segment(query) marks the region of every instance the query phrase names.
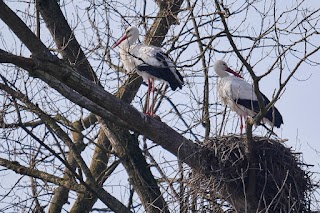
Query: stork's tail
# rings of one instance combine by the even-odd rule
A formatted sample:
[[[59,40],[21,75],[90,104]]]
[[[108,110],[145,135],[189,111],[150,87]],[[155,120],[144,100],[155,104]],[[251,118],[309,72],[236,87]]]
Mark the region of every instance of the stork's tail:
[[[274,106],[270,108],[267,113],[265,117],[266,118],[272,122],[275,127],[280,128],[281,124],[283,124],[283,120],[282,116],[276,107],[275,108]]]
[[[176,70],[174,68],[174,71],[172,70],[168,67],[156,67],[145,64],[140,64],[142,65],[138,65],[137,68],[140,72],[145,72],[157,78],[165,81],[168,82],[172,90],[177,90],[175,89],[179,87],[181,89],[183,85],[183,78],[180,73]]]

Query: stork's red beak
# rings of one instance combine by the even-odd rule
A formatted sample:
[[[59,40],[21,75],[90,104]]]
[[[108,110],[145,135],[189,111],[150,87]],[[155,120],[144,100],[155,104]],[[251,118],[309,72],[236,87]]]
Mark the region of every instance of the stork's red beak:
[[[117,42],[111,47],[113,48],[117,47],[120,43],[126,39],[127,39],[127,35],[125,35],[119,39],[118,42]]]
[[[228,67],[226,71],[230,73],[231,73],[237,77],[244,79],[243,78],[241,75],[230,68]]]

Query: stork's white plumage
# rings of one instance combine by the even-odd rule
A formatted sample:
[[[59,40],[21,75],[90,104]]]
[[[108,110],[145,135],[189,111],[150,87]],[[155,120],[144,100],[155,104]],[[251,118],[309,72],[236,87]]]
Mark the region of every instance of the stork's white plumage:
[[[246,117],[248,116],[252,117],[258,113],[260,109],[257,98],[252,85],[243,80],[242,76],[237,73],[228,67],[228,66],[225,62],[221,60],[217,60],[214,65],[215,71],[220,78],[218,88],[218,92],[224,104],[228,105],[228,106],[240,116],[240,128],[241,134],[243,126],[242,117]],[[263,123],[267,123],[271,126],[274,126],[278,128],[283,124],[283,120],[281,115],[277,108],[273,106],[267,112],[265,116],[262,120]],[[269,104],[270,102],[266,96],[261,93],[265,106]],[[234,74],[229,76],[229,73]]]
[[[139,36],[139,30],[133,26],[126,29],[125,33],[113,47],[120,46],[120,57],[126,71],[129,72],[136,71],[143,79],[148,85],[147,101],[146,114],[154,115],[153,109],[154,105],[154,80],[161,80],[167,82],[170,86],[172,90],[177,90],[175,89],[179,87],[181,90],[183,83],[183,78],[179,72],[177,71],[173,62],[168,56],[168,55],[161,50],[161,48],[155,46],[142,44],[135,44]],[[149,106],[150,90],[153,94],[153,102],[149,110]]]

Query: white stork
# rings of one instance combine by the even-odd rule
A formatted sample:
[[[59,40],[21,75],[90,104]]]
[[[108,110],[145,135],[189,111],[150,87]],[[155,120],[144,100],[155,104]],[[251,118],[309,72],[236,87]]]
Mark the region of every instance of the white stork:
[[[258,113],[260,109],[257,98],[252,85],[243,80],[242,76],[237,73],[230,68],[228,66],[225,62],[221,60],[217,60],[214,65],[215,71],[220,78],[218,88],[218,92],[224,104],[227,105],[240,116],[240,129],[241,135],[243,126],[242,117],[246,117],[248,116],[252,117]],[[278,128],[283,124],[283,119],[280,113],[277,108],[273,106],[268,110],[266,114],[262,120],[263,123],[267,123],[271,126],[274,126]],[[265,106],[269,104],[270,102],[266,96],[261,93],[263,100]],[[229,73],[234,74],[229,76]]]
[[[183,82],[183,78],[179,72],[177,71],[173,62],[166,53],[162,52],[161,48],[155,46],[138,43],[139,44],[134,44],[139,36],[139,32],[137,28],[133,26],[126,28],[125,34],[113,45],[113,49],[119,45],[120,49],[120,57],[126,71],[129,72],[136,71],[143,79],[148,85],[146,113],[152,116],[154,115],[154,80],[161,80],[167,82],[170,86],[172,90],[176,90],[177,87],[182,88]],[[153,94],[153,98],[151,107],[149,108],[150,90]]]

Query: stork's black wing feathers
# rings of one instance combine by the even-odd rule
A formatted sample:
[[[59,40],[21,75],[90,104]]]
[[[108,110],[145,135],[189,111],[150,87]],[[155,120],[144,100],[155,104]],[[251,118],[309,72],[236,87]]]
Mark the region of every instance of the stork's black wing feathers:
[[[157,60],[161,63],[166,67],[167,67],[169,66],[167,62],[166,63],[166,58],[169,58],[169,56],[163,52],[161,51],[162,52],[157,52],[155,56]]]
[[[151,75],[155,77],[163,80],[168,82],[172,90],[176,90],[177,87],[182,88],[183,82],[183,78],[179,72],[173,67],[170,68],[167,61],[166,62],[166,58],[170,58],[165,53],[161,51],[162,52],[158,52],[155,54],[155,58],[163,65],[161,66],[153,66],[149,64],[144,63],[137,66],[137,69],[142,72],[146,72]],[[178,76],[179,80],[175,77]]]
[[[267,112],[268,113],[264,116],[273,123],[275,127],[279,128],[283,123],[283,119],[282,116],[276,107],[272,106]],[[257,113],[261,110],[260,109],[258,101],[256,101],[245,99],[239,99],[235,100],[235,102],[240,105]],[[263,94],[261,93],[262,96],[264,101],[264,106],[268,105],[270,102],[267,97]]]
[[[172,73],[170,69],[166,67],[155,67],[150,65],[144,64],[142,64],[137,66],[137,69],[142,72],[146,72],[151,75],[159,79],[161,79],[168,82],[172,90],[176,90],[177,87],[182,88],[182,84],[180,83]]]
[[[160,62],[166,67],[169,67],[168,62],[167,64],[166,58],[167,58],[172,61],[172,57],[171,59],[170,56],[167,54],[161,51],[162,52],[157,52],[156,55],[156,59]],[[174,68],[173,68],[175,73],[178,77],[183,84],[183,78],[179,72]]]
[[[264,116],[268,119],[272,122],[273,122],[274,126],[278,128],[283,124],[283,120],[282,116],[278,110],[275,106],[273,106],[266,112],[268,113]],[[261,96],[262,94],[264,100],[265,106],[269,104],[270,102],[267,97],[263,94],[261,92]]]

